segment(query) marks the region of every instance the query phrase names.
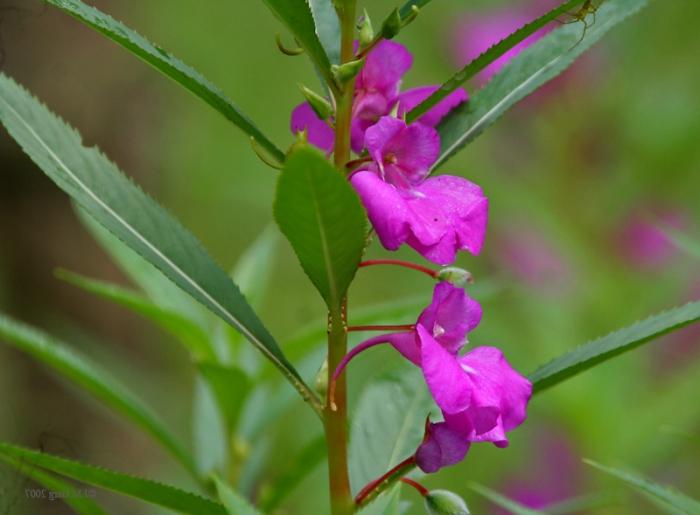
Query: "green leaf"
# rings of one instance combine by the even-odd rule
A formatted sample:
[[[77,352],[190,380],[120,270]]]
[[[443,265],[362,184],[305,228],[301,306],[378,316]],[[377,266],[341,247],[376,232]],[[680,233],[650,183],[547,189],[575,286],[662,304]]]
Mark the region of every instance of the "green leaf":
[[[441,138],[441,153],[432,169],[437,169],[462,148],[478,136],[507,110],[528,95],[561,73],[614,26],[638,11],[647,4],[649,0],[606,0],[598,9],[595,24],[590,25],[582,39],[583,23],[573,23],[554,30],[521,52],[481,89],[471,96],[470,101],[457,108],[444,118],[438,127]],[[525,33],[517,31],[468,65],[464,80],[481,70],[502,54],[493,49],[508,50],[511,43],[518,42]],[[561,6],[543,17],[549,20],[554,12],[560,15]],[[410,120],[420,112],[418,107],[408,115]],[[562,4],[568,6],[582,2],[575,0]],[[521,31],[528,28],[531,24],[525,26]],[[430,97],[426,101],[434,102]]]
[[[629,485],[644,493],[648,494],[675,509],[679,513],[689,515],[695,515],[700,514],[700,502],[687,496],[674,488],[660,485],[646,478],[635,473],[605,466],[590,460],[584,459],[584,462],[604,472],[620,479]]]
[[[88,465],[3,442],[0,442],[0,455],[56,473],[84,483],[129,496],[182,513],[202,515],[227,515],[224,506],[195,494],[150,480],[125,474],[95,466]]]
[[[545,364],[529,375],[529,379],[533,382],[534,393],[538,393],[559,383],[581,372],[650,341],[669,332],[676,330],[700,320],[700,300],[661,313],[610,334],[587,343]]]
[[[659,222],[656,225],[658,229],[664,233],[676,247],[684,252],[689,256],[700,260],[700,243],[682,231],[663,223]]]
[[[0,313],[0,338],[17,349],[30,355],[95,397],[110,408],[118,412],[146,431],[174,455],[196,477],[196,468],[189,454],[185,451],[155,414],[135,395],[124,386],[111,377],[109,372],[65,344],[35,329],[20,323]]]
[[[0,77],[0,119],[24,150],[44,172],[97,220],[190,295],[238,330],[274,363],[301,394],[316,410],[320,410],[316,397],[303,382],[294,368],[288,361],[273,338],[247,303],[235,284],[205,251],[195,237],[129,179],[97,149],[84,147],[78,134],[3,73]]]
[[[243,371],[232,366],[226,366],[211,362],[199,362],[198,368],[211,387],[227,428],[227,432],[229,435],[235,426],[241,411],[244,401],[252,386],[248,377]]]
[[[31,479],[51,492],[54,498],[61,500],[79,515],[104,515],[105,511],[99,506],[87,492],[78,490],[73,484],[62,480],[33,466],[28,466],[25,462],[8,457],[0,454],[0,461],[4,461],[13,467],[21,474]]]
[[[210,384],[201,374],[197,374],[195,379],[191,420],[194,452],[197,465],[203,477],[214,472],[222,472],[226,470],[227,463],[230,457],[230,439],[225,428],[225,422],[218,404],[217,398]]]
[[[546,512],[533,510],[522,505],[489,488],[474,482],[469,482],[467,486],[468,488],[502,508],[515,515],[539,515]]]
[[[288,464],[286,464],[280,474],[272,483],[270,487],[270,494],[261,504],[262,509],[267,513],[272,513],[275,509],[307,476],[313,472],[318,465],[327,455],[325,438],[322,435],[308,442],[297,455],[289,460]]]
[[[113,302],[143,316],[174,336],[182,343],[195,359],[214,358],[214,352],[209,343],[209,336],[196,324],[177,313],[161,308],[141,295],[128,289],[112,283],[93,279],[59,268],[56,272],[57,277],[86,291]]]
[[[365,246],[366,223],[363,209],[356,194],[344,176],[327,161],[321,152],[307,145],[296,147],[288,157],[278,181],[274,210],[275,219],[294,249],[304,270],[318,290],[332,311],[338,308],[355,274]]]
[[[564,500],[547,506],[546,511],[547,515],[561,515],[585,513],[592,513],[596,510],[616,503],[616,498],[608,492],[599,493],[584,495]]]
[[[340,23],[334,6],[332,0],[308,0],[314,21],[316,33],[325,50],[331,64],[338,64],[340,61]]]
[[[352,420],[350,442],[350,460],[351,482],[354,491],[358,491],[372,480],[382,475],[398,463],[414,453],[423,438],[426,418],[433,407],[432,400],[417,370],[406,365],[369,384],[364,390],[358,402]]]
[[[219,477],[214,476],[214,479],[217,490],[218,496],[225,507],[228,514],[231,515],[260,515],[260,512],[245,499],[231,488],[228,484],[224,483]]]
[[[184,87],[208,104],[251,137],[261,146],[279,163],[284,162],[284,153],[262,133],[258,127],[229,99],[216,87],[195,70],[139,34],[101,11],[78,0],[44,0],[49,4],[54,6],[71,15],[123,47]]]
[[[413,6],[418,7],[420,10],[432,0],[407,0],[401,8],[400,7],[399,13],[403,21],[412,14]]]
[[[267,6],[295,37],[319,71],[321,75],[328,84],[335,84],[330,68],[330,61],[319,39],[309,3],[305,0],[264,0]]]

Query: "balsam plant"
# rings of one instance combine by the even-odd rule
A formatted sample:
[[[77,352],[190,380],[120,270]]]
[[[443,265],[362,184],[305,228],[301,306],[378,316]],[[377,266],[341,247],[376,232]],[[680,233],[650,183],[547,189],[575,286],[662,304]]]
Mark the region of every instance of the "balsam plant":
[[[515,369],[497,347],[477,347],[464,352],[468,333],[479,324],[483,308],[465,292],[473,280],[468,272],[452,266],[458,252],[480,253],[488,220],[488,196],[479,186],[459,176],[442,174],[442,167],[508,109],[564,70],[611,28],[643,7],[648,0],[568,0],[502,40],[441,84],[400,91],[401,79],[411,66],[412,54],[393,39],[426,9],[439,9],[440,1],[410,0],[376,24],[355,0],[263,0],[294,38],[299,48],[287,48],[278,36],[278,46],[286,55],[306,54],[321,80],[320,87],[300,86],[304,101],[290,115],[294,143],[284,152],[237,106],[196,71],[114,19],[78,0],[45,0],[125,48],[208,103],[250,138],[252,148],[278,177],[273,216],[327,307],[326,320],[304,337],[281,346],[255,312],[275,244],[273,231],[262,234],[230,276],[208,255],[193,235],[95,148],[86,147],[77,133],[4,73],[0,77],[0,119],[9,133],[43,172],[71,197],[86,227],[144,292],[138,292],[62,270],[61,279],[141,314],[176,337],[188,351],[198,372],[193,425],[200,447],[195,454],[172,435],[168,425],[130,389],[68,345],[7,316],[0,315],[0,338],[50,367],[149,434],[193,477],[194,492],[1,442],[0,459],[53,490],[66,493],[65,501],[78,513],[103,513],[96,500],[69,495],[75,488],[68,479],[110,490],[179,512],[198,514],[239,514],[273,510],[296,488],[313,464],[327,457],[330,513],[399,513],[399,484],[417,489],[429,513],[469,513],[463,501],[450,492],[423,488],[414,475],[435,472],[465,459],[473,442],[490,442],[506,448],[509,433],[524,422],[530,398],[591,367],[700,319],[700,301],[672,309],[581,346],[524,376]],[[255,507],[232,487],[245,462],[240,439],[249,442],[278,417],[292,392],[302,397],[324,431],[301,451],[299,465],[290,467]],[[348,310],[348,290],[358,270],[379,265],[400,267],[435,280],[431,305],[395,305],[363,312]],[[369,420],[382,426],[383,440],[362,441],[362,431],[354,431],[350,445],[346,378],[352,371],[351,360],[360,352],[386,342],[422,374],[422,380],[405,366],[394,380],[366,385],[353,428]],[[479,90],[468,94],[463,85],[528,38],[556,20],[562,23],[512,59]],[[390,252],[406,244],[428,260],[431,266],[393,259],[363,260],[368,245],[381,245]],[[393,434],[391,413],[406,411],[406,399],[417,400],[403,434]],[[289,384],[279,390],[245,340],[272,363]],[[380,476],[368,477],[367,462],[381,463],[388,447],[393,451]],[[643,487],[673,505],[680,497],[647,482]],[[306,352],[319,333],[328,335],[325,355]],[[380,332],[349,350],[348,332]],[[384,325],[399,313],[413,313],[415,324]],[[476,485],[476,490],[519,510],[496,493]],[[683,496],[676,509],[696,504]]]

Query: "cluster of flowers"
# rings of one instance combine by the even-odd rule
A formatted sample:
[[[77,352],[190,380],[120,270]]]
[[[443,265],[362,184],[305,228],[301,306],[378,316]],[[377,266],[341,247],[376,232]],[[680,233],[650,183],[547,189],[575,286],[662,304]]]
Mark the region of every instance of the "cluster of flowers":
[[[454,92],[409,126],[401,118],[438,87],[428,86],[400,92],[400,80],[412,65],[412,56],[402,45],[386,40],[368,53],[365,64],[357,79],[351,128],[353,150],[362,156],[359,168],[351,173],[350,182],[357,192],[383,246],[394,251],[405,243],[434,263],[444,266],[453,263],[459,250],[479,254],[485,236],[488,214],[488,202],[480,187],[460,177],[444,175],[430,178],[429,173],[439,154],[440,138],[434,126],[454,107],[468,99],[463,89]],[[443,422],[427,423],[425,438],[415,455],[416,464],[426,473],[463,460],[472,441],[489,441],[500,447],[508,445],[506,433],[524,422],[532,385],[510,366],[499,349],[492,347],[477,347],[463,355],[459,354],[467,342],[467,334],[479,324],[482,314],[481,306],[467,295],[464,289],[444,281],[436,284],[432,301],[409,331],[388,334],[372,338],[357,346],[347,355],[334,374],[334,381],[352,358],[364,350],[380,343],[389,343],[407,359],[421,369],[430,392],[443,414]],[[307,103],[294,109],[291,126],[294,132],[305,130],[309,141],[329,153],[333,147],[333,130],[329,121],[319,119]]]

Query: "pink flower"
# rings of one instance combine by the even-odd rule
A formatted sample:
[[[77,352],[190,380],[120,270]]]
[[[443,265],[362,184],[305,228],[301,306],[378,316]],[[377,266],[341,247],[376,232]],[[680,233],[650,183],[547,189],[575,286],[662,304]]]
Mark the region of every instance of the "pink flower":
[[[472,441],[491,441],[501,448],[509,444],[505,433],[520,425],[526,419],[526,407],[531,394],[531,384],[508,364],[500,350],[492,347],[478,347],[460,357],[459,352],[467,342],[466,335],[479,324],[482,314],[481,306],[462,290],[449,283],[442,282],[436,285],[431,304],[421,313],[413,330],[401,333],[393,333],[372,338],[354,348],[343,360],[333,375],[334,381],[350,360],[359,353],[375,345],[389,343],[411,362],[422,369],[428,388],[443,414],[444,422],[426,424],[426,437],[416,453],[416,462],[424,472],[434,472],[445,466],[457,463],[464,458]]]
[[[412,56],[405,47],[392,41],[384,40],[368,53],[364,66],[357,77],[352,111],[351,132],[351,144],[354,152],[359,153],[363,150],[365,141],[365,131],[382,117],[391,113],[395,107],[401,115],[411,110],[436,90],[439,86],[428,86],[416,88],[400,93],[400,86],[403,76],[412,66]],[[311,143],[328,152],[333,149],[333,129],[324,121],[320,120],[306,103],[294,108],[291,119],[291,129],[293,133],[306,129]],[[452,93],[418,119],[425,125],[434,126],[452,109],[468,99],[465,90],[459,89]]]
[[[382,245],[389,250],[395,250],[406,243],[432,262],[443,265],[453,263],[457,250],[467,250],[474,254],[479,254],[485,236],[488,214],[488,201],[480,187],[463,178],[446,175],[425,179],[439,152],[439,137],[433,128],[416,123],[408,126],[403,121],[389,117],[382,117],[379,122],[366,131],[366,146],[374,162],[352,175],[351,181],[366,209]]]

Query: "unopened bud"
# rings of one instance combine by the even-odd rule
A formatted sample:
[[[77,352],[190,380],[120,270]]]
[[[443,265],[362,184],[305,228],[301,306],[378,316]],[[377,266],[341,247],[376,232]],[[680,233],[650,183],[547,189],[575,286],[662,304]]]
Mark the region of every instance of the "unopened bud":
[[[470,513],[464,500],[455,493],[445,490],[431,490],[424,498],[426,510],[431,515],[469,515]]]
[[[465,288],[467,284],[471,284],[474,282],[472,274],[467,270],[457,267],[445,267],[438,272],[436,278],[440,281],[446,281],[458,287]]]
[[[395,37],[400,31],[402,27],[402,21],[400,13],[397,7],[384,21],[381,28],[381,36],[386,39],[391,39]]]
[[[326,358],[322,364],[316,376],[315,381],[315,389],[321,398],[325,398],[327,394],[328,386],[328,359]]]
[[[360,19],[358,26],[359,34],[359,40],[360,48],[365,48],[373,41],[374,37],[374,32],[370,18],[366,10],[365,10],[363,15]]]
[[[325,120],[329,118],[333,112],[333,109],[329,101],[317,93],[303,85],[299,84],[299,88],[309,104],[318,117],[322,120]]]
[[[340,84],[344,84],[353,79],[357,75],[364,65],[364,59],[357,59],[359,60],[350,61],[340,65],[332,65],[331,70],[335,78]]]

